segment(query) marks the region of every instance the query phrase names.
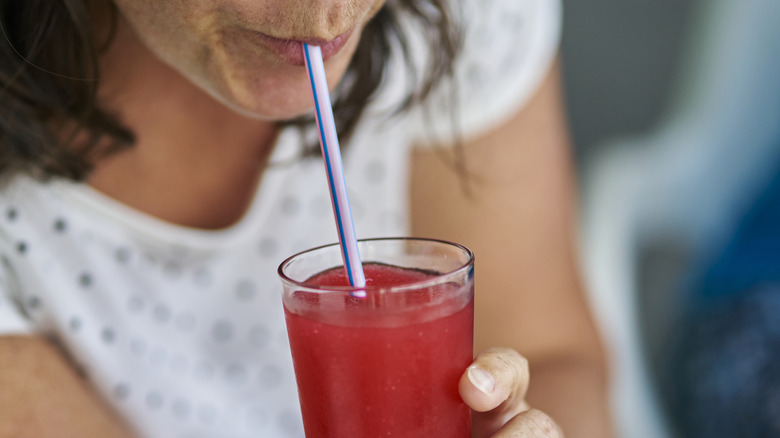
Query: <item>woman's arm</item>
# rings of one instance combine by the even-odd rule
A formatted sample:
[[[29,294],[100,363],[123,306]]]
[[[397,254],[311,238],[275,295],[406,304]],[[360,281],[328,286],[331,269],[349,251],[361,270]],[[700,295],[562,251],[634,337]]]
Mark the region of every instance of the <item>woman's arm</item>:
[[[557,64],[530,102],[501,126],[462,145],[472,195],[465,194],[458,179],[463,178],[444,162],[437,150],[421,149],[413,154],[412,185],[412,230],[414,235],[452,240],[469,246],[476,254],[476,296],[475,347],[478,352],[490,347],[511,347],[528,359],[530,366],[530,384],[527,399],[531,407],[543,410],[560,424],[568,437],[610,437],[606,398],[606,375],[603,351],[583,293],[583,286],[578,272],[574,176],[561,92],[559,70]]]
[[[123,438],[132,436],[68,363],[57,349],[43,338],[28,336],[0,336],[0,415],[0,438]]]

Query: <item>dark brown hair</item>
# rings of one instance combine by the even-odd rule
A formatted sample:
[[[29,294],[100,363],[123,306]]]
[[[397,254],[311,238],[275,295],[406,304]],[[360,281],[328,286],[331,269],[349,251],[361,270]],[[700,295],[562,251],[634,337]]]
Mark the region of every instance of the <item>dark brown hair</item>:
[[[110,42],[110,37],[96,38],[86,0],[0,0],[0,106],[0,176],[22,171],[38,177],[57,176],[82,180],[88,173],[95,159],[133,145],[134,136],[117,118],[99,107],[96,98],[99,78],[98,59],[101,52]],[[407,15],[423,28],[432,50],[423,77],[411,77],[412,88],[396,110],[402,111],[425,98],[439,79],[450,75],[459,44],[459,36],[447,7],[448,0],[389,0],[364,30],[360,42],[334,105],[334,113],[339,134],[344,139],[353,131],[370,98],[379,89],[393,45],[400,48],[408,66],[412,65],[405,35],[398,20],[401,15]],[[307,120],[296,120],[287,123],[303,125]],[[408,74],[415,75],[415,69],[408,67]],[[116,11],[112,8],[112,20],[116,20]]]

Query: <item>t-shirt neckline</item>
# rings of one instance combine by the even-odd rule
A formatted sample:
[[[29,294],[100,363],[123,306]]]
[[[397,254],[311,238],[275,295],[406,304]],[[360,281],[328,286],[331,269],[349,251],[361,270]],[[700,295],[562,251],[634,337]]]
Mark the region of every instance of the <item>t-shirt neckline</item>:
[[[288,162],[298,154],[300,140],[295,128],[284,128],[277,139],[267,165],[256,186],[248,207],[239,219],[227,227],[216,229],[197,228],[173,223],[131,207],[84,183],[67,180],[54,180],[51,187],[62,196],[68,197],[78,203],[80,207],[129,229],[152,238],[152,240],[176,246],[182,246],[192,249],[210,250],[235,245],[245,241],[261,226],[266,216],[272,213],[271,206],[279,192],[278,188],[281,181],[281,170],[286,166],[276,166],[272,164]]]

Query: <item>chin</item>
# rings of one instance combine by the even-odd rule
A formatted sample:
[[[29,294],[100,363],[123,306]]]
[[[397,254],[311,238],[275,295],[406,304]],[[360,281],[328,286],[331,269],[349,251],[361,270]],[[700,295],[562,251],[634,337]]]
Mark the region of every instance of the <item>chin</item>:
[[[267,121],[283,121],[293,119],[303,115],[311,111],[313,106],[313,99],[308,88],[308,81],[304,79],[284,86],[275,87],[246,85],[242,87],[233,88],[230,92],[217,94],[216,98],[233,111],[250,118]]]
[[[312,110],[314,103],[305,67],[282,62],[277,57],[262,53],[256,53],[246,50],[239,53],[228,51],[219,54],[214,58],[215,63],[207,67],[205,86],[213,96],[235,111],[252,118],[274,121],[283,121],[301,116]],[[342,78],[356,49],[358,38],[352,38],[342,51],[324,62],[329,87],[332,91]]]

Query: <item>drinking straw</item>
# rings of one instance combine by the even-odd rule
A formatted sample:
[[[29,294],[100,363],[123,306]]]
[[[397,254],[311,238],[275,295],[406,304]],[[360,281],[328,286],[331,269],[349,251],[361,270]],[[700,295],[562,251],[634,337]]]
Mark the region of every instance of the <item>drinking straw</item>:
[[[320,47],[302,43],[305,63],[314,101],[316,119],[322,153],[326,168],[332,204],[338,232],[342,256],[347,275],[351,286],[358,288],[365,288],[365,279],[361,263],[345,181],[339,145]]]

